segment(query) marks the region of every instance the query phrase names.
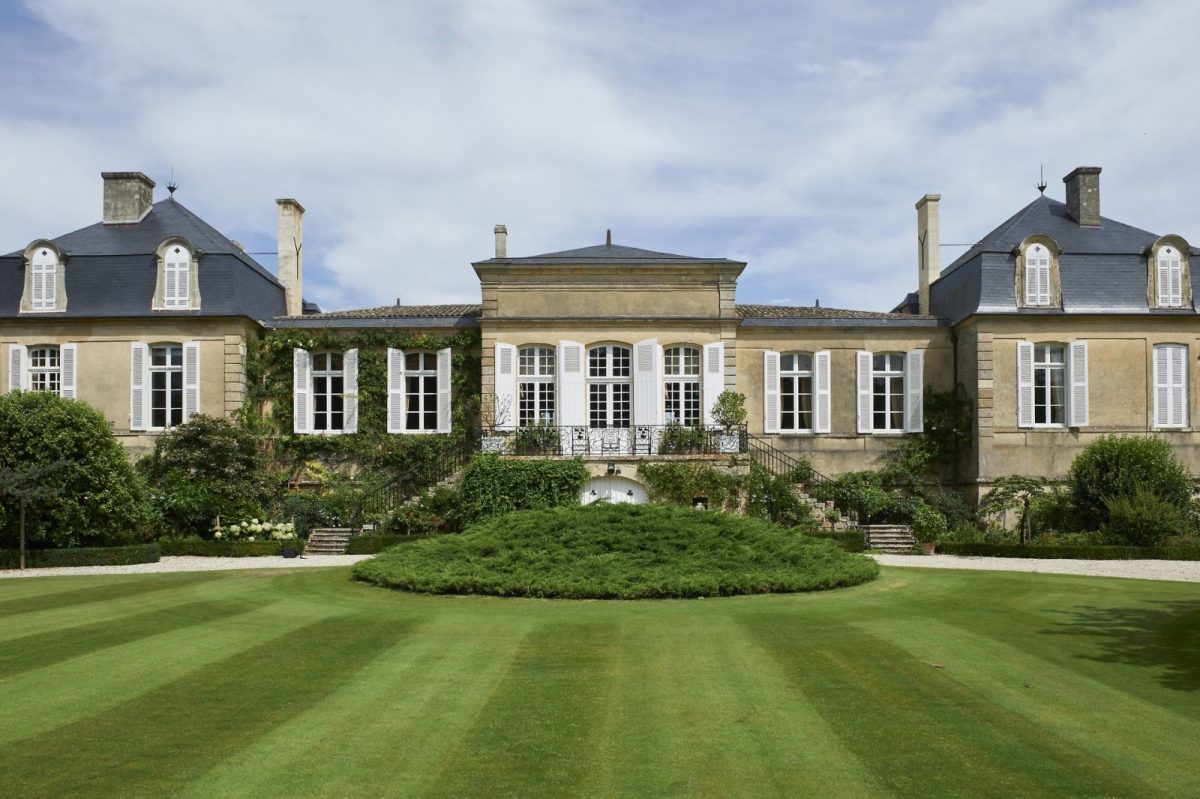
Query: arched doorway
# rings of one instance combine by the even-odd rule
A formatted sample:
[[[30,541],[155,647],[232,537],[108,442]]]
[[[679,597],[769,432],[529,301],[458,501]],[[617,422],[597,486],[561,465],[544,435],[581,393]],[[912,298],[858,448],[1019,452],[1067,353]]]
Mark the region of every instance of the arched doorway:
[[[634,504],[642,504],[648,501],[646,490],[640,483],[628,478],[616,476],[605,476],[590,479],[584,486],[581,493],[581,501],[583,505],[589,505],[597,501],[605,500],[613,504],[629,503]]]

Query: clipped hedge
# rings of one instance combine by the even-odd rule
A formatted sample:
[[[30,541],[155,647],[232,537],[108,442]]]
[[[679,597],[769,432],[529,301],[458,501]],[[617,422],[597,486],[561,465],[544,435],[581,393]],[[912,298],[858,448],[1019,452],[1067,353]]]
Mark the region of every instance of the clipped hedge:
[[[255,557],[280,556],[284,547],[289,546],[302,552],[304,542],[299,539],[284,541],[219,541],[188,538],[190,539],[165,539],[161,541],[162,554],[172,556],[231,557]]]
[[[1152,559],[1159,560],[1200,560],[1200,548],[1159,548],[1155,547],[1058,545],[1050,546],[1025,546],[1013,544],[959,543],[939,543],[937,549],[940,554],[971,556],[1014,557],[1047,559],[1126,560]]]
[[[846,530],[848,531],[828,532],[819,531],[807,532],[806,534],[816,538],[833,541],[849,552],[863,552],[865,548],[865,537],[862,531],[858,530]]]
[[[467,524],[516,511],[578,505],[582,488],[589,476],[587,468],[580,459],[560,460],[518,460],[506,459],[494,454],[475,455],[464,470],[460,484],[462,518]]]
[[[159,543],[149,543],[129,546],[55,549],[26,549],[26,568],[45,568],[60,567],[124,565],[159,562],[161,553]],[[15,569],[19,567],[19,552],[15,550],[0,550],[0,568]]]
[[[350,538],[347,548],[347,554],[376,554],[394,546],[434,537],[439,534],[379,534],[377,535],[360,535]]]

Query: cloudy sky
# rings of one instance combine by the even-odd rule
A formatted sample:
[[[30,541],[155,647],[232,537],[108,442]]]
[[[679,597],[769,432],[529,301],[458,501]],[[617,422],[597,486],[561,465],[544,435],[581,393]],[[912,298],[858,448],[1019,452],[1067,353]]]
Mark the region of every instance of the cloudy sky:
[[[1102,166],[1102,213],[1128,223],[1200,242],[1200,214],[1191,191],[1199,183],[1200,74],[1191,55],[1200,19],[1199,3],[1008,0],[973,2],[635,2],[631,0],[412,2],[405,0],[29,0],[0,2],[0,173],[0,252],[89,224],[100,218],[101,170],[143,170],[158,182],[160,200],[173,171],[180,201],[252,251],[274,251],[275,197],[295,197],[305,205],[306,295],[326,308],[479,300],[470,261],[491,257],[493,224],[508,224],[511,256],[599,244],[610,227],[617,243],[671,252],[747,260],[738,300],[887,310],[915,285],[915,201],[926,192],[942,193],[942,242],[971,243],[1035,197],[1039,166],[1044,164],[1049,196],[1062,199],[1062,176],[1081,163]],[[945,246],[943,264],[963,249]]]

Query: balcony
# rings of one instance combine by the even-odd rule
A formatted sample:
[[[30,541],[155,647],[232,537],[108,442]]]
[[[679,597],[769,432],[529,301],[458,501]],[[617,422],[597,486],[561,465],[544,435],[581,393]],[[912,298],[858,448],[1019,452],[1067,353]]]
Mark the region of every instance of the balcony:
[[[564,426],[540,425],[512,430],[485,430],[480,433],[480,451],[522,456],[560,456],[573,457],[734,455],[747,452],[748,439],[745,424],[728,430],[718,427],[694,427],[672,424],[668,425],[635,425],[625,428],[591,428],[587,426]]]

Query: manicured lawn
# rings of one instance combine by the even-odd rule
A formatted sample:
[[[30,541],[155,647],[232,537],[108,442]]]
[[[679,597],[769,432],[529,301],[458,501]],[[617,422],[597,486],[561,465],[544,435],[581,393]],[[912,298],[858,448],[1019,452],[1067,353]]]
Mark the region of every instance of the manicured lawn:
[[[699,600],[586,602],[416,596],[355,583],[345,569],[299,571],[28,579],[0,581],[0,794],[7,796],[952,796],[1183,796],[1200,794],[1200,593],[1194,585],[1087,578],[891,569],[870,584],[834,592]]]

